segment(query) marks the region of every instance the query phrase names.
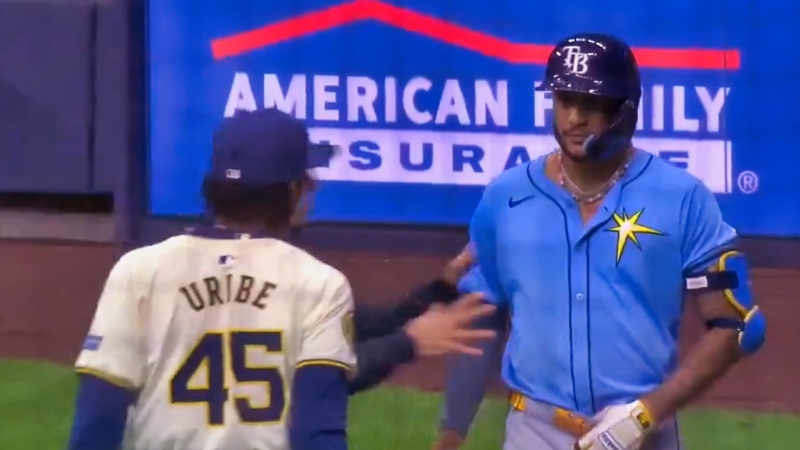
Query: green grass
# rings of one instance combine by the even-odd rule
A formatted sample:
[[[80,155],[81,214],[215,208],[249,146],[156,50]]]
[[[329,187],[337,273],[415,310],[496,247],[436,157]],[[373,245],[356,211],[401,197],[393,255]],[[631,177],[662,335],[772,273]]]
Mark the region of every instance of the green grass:
[[[71,369],[44,363],[21,361],[0,361],[0,450],[60,450],[64,448],[70,425],[75,378]],[[351,407],[351,449],[356,450],[428,450],[435,435],[440,396],[398,388],[383,388],[355,397]],[[800,442],[800,417],[786,415],[710,410],[692,410],[682,414],[682,429],[689,450],[795,450]],[[501,448],[506,404],[502,401],[494,399],[485,402],[464,450],[492,450]]]

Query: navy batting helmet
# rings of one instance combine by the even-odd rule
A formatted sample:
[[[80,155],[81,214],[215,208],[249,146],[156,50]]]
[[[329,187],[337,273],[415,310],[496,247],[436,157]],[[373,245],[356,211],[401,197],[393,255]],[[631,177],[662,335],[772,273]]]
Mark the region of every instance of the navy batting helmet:
[[[586,153],[590,158],[602,158],[627,148],[630,144],[638,119],[638,107],[641,96],[641,86],[638,65],[629,46],[614,36],[594,33],[584,33],[571,36],[558,43],[549,57],[543,82],[535,90],[544,91],[569,91],[621,100],[621,105],[610,120],[610,126],[600,134],[591,136],[585,140],[583,146]],[[562,138],[556,128],[555,137],[563,148]]]

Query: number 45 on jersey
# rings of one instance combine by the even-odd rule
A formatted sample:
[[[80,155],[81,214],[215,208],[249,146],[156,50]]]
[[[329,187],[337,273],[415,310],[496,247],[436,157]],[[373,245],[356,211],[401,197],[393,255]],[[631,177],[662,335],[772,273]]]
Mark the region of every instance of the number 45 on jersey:
[[[279,353],[283,351],[282,333],[278,331],[231,331],[229,332],[208,332],[203,335],[170,380],[170,401],[176,405],[205,405],[207,412],[207,421],[210,426],[225,425],[225,406],[229,399],[229,390],[230,380],[226,380],[226,373],[232,373],[235,384],[263,385],[268,399],[265,405],[254,406],[249,398],[237,395],[233,399],[235,409],[242,423],[258,424],[277,423],[283,420],[286,404],[285,384],[283,376],[277,367],[247,365],[247,348],[260,348],[269,353]],[[204,370],[206,383],[202,386],[192,386],[190,382],[200,370]]]

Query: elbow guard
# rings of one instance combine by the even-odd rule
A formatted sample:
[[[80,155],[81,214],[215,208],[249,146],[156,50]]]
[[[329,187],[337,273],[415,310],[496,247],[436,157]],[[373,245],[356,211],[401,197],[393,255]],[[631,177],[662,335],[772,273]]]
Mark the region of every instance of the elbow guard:
[[[766,318],[753,300],[749,270],[749,266],[745,255],[737,251],[730,251],[721,255],[716,266],[717,271],[694,275],[686,278],[686,289],[693,292],[716,291],[722,291],[726,300],[739,313],[740,319],[717,318],[706,321],[706,326],[710,328],[722,328],[739,330],[738,338],[740,349],[746,354],[752,354],[759,350],[765,341],[766,333]]]

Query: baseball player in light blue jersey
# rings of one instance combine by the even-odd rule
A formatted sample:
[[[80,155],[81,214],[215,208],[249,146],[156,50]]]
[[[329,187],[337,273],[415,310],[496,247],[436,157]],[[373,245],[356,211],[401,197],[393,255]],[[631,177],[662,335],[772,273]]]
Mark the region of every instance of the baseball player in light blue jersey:
[[[703,392],[743,356],[757,351],[765,339],[766,321],[752,298],[747,258],[736,249],[736,231],[724,221],[714,196],[700,180],[631,144],[641,92],[638,67],[629,46],[609,35],[579,34],[559,43],[550,56],[541,89],[553,92],[555,133],[560,150],[503,173],[487,187],[469,225],[478,265],[460,284],[463,290],[485,292],[487,299],[510,310],[511,329],[502,364],[502,377],[512,392],[503,450],[677,450],[681,448],[675,413]],[[495,342],[487,344],[483,357],[462,357],[452,362],[437,449],[458,449],[466,434],[484,391]],[[709,330],[679,364],[677,352],[679,326],[685,303],[698,311]],[[493,317],[494,327],[501,327],[506,321]]]

